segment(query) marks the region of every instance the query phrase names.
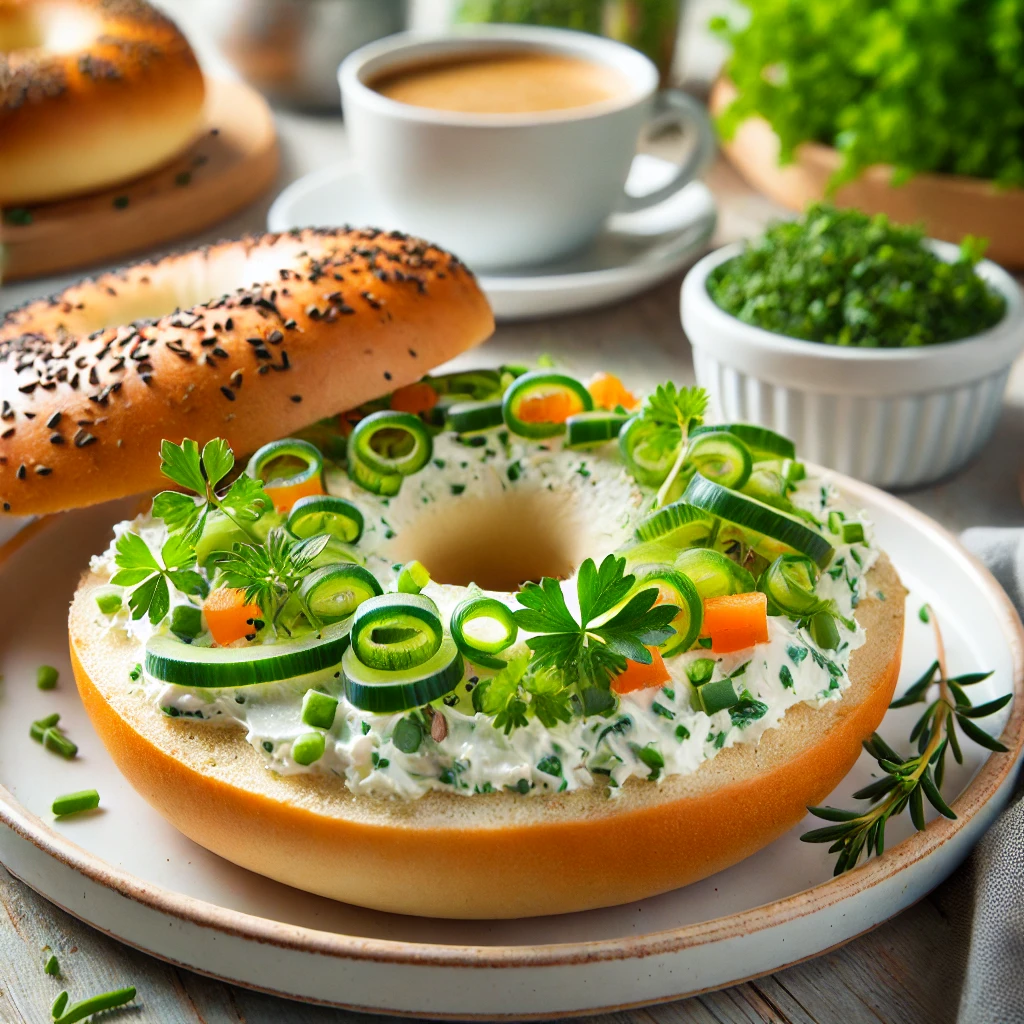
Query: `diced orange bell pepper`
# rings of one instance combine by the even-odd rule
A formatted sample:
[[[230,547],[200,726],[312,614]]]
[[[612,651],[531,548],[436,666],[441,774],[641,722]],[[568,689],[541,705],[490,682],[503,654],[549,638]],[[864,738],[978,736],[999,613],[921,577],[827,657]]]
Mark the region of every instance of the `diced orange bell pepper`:
[[[222,647],[256,633],[252,620],[261,618],[262,612],[258,605],[245,603],[244,590],[229,588],[217,588],[210,592],[203,604],[203,612],[214,641]]]
[[[435,407],[439,397],[437,391],[426,382],[417,382],[398,389],[390,396],[390,409],[418,415],[429,411]]]
[[[619,378],[611,374],[600,372],[595,375],[587,386],[588,390],[592,397],[596,408],[608,410],[612,410],[620,405],[628,411],[635,409],[638,404],[637,398],[627,389]]]
[[[624,694],[648,688],[659,687],[669,680],[670,676],[665,665],[662,655],[656,647],[647,647],[653,657],[651,663],[647,665],[627,659],[627,668],[611,682],[611,690],[618,694]]]
[[[703,634],[711,638],[713,652],[718,653],[727,653],[748,648],[768,641],[767,596],[760,592],[748,593],[709,598],[704,601]]]
[[[582,411],[582,403],[574,395],[559,391],[524,398],[515,409],[517,418],[525,423],[563,423],[572,415]]]
[[[325,494],[320,476],[318,475],[295,484],[289,484],[273,487],[265,487],[265,493],[272,502],[276,512],[281,513],[288,513],[299,499],[308,496]]]

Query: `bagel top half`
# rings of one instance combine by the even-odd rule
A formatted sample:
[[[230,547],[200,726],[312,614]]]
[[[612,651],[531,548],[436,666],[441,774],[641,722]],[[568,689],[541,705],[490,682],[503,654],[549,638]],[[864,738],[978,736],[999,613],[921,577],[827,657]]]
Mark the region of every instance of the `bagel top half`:
[[[397,232],[310,229],[223,243],[99,276],[17,309],[0,321],[0,504],[5,513],[29,515],[81,507],[161,485],[155,453],[162,440],[225,438],[238,453],[246,453],[323,417],[351,408],[422,377],[427,371],[486,339],[494,329],[491,309],[471,272],[451,253]]]

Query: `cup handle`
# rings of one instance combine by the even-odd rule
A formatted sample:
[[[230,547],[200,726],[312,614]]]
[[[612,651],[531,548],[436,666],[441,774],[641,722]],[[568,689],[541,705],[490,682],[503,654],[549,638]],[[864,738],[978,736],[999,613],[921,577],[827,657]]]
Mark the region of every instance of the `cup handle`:
[[[641,196],[634,196],[624,193],[618,207],[619,212],[630,213],[642,210],[662,202],[678,192],[680,188],[698,176],[710,162],[714,155],[716,144],[714,131],[707,111],[702,103],[680,89],[667,89],[656,94],[653,112],[647,126],[648,130],[677,123],[685,134],[694,134],[696,141],[693,149],[668,183],[652,192]]]

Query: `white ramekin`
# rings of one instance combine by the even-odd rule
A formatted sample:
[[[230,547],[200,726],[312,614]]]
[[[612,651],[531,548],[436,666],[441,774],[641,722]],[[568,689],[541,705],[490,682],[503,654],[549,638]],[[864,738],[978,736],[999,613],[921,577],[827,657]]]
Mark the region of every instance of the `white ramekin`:
[[[681,298],[682,324],[692,346],[697,382],[709,391],[716,419],[756,422],[792,437],[802,457],[883,487],[908,488],[934,481],[959,469],[982,448],[995,427],[1011,365],[1024,346],[1024,305],[1019,285],[1006,271],[988,260],[978,264],[978,273],[1007,299],[1004,320],[985,332],[960,341],[905,349],[854,349],[784,337],[744,323],[717,307],[705,286],[711,270],[742,252],[742,242],[718,249],[698,262],[684,279]],[[942,259],[954,260],[959,249],[949,243],[929,242]]]

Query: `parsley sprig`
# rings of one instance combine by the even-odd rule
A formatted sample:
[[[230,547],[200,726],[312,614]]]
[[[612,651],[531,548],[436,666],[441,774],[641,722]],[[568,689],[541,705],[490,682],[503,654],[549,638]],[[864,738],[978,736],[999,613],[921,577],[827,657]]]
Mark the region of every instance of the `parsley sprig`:
[[[331,540],[327,534],[320,534],[299,541],[280,526],[269,530],[265,543],[257,544],[235,544],[231,552],[219,563],[224,585],[245,590],[245,600],[258,605],[274,628],[279,624],[279,616],[291,597],[296,594],[303,580],[312,569],[312,563]],[[319,628],[321,622],[303,605],[302,610],[314,628]]]
[[[473,691],[472,699],[474,710],[492,716],[495,728],[503,730],[508,736],[514,729],[527,726],[530,715],[537,718],[546,728],[552,728],[559,722],[569,722],[572,717],[572,690],[566,686],[562,673],[551,669],[538,669],[525,654],[511,659],[506,666],[493,677],[478,684]]]
[[[655,428],[645,441],[651,451],[675,452],[675,460],[671,470],[659,489],[656,500],[656,508],[666,504],[668,496],[686,461],[688,434],[694,427],[702,424],[708,403],[708,394],[703,388],[695,387],[677,388],[673,382],[658,386],[646,400],[640,414],[643,420],[652,424]]]
[[[223,495],[218,495],[217,488],[236,465],[233,451],[224,439],[217,438],[208,442],[200,452],[197,442],[186,438],[180,446],[164,439],[161,445],[161,473],[191,493],[164,491],[156,495],[153,502],[153,514],[164,520],[171,534],[181,534],[194,545],[201,535],[208,516],[215,510],[222,512],[247,534],[252,535],[250,527],[272,504],[263,491],[263,482],[243,474],[234,481]]]
[[[679,610],[670,604],[653,607],[659,593],[655,587],[634,594],[616,613],[615,609],[626,600],[636,581],[634,576],[625,572],[625,559],[609,554],[598,567],[590,557],[581,564],[576,581],[581,616],[578,622],[568,609],[560,582],[547,576],[538,583],[526,583],[516,595],[521,608],[512,613],[519,628],[535,634],[525,642],[533,652],[532,669],[560,671],[567,686],[578,689],[586,713],[610,708],[615,703],[608,692],[612,678],[626,669],[626,659],[649,665],[652,659],[648,646],[661,644],[675,633],[669,624]]]
[[[834,824],[805,833],[800,839],[812,843],[830,843],[829,852],[839,854],[833,872],[837,875],[856,866],[861,855],[881,854],[884,850],[886,822],[909,807],[911,819],[917,830],[925,829],[924,799],[946,818],[957,818],[941,794],[948,751],[959,765],[964,760],[955,726],[980,745],[993,752],[1007,752],[1006,747],[975,724],[975,720],[995,714],[1011,700],[1012,693],[974,707],[964,688],[987,679],[992,673],[974,673],[948,678],[944,647],[934,610],[928,614],[936,635],[937,657],[922,676],[890,707],[897,708],[925,702],[927,707],[910,734],[910,740],[917,743],[917,755],[903,758],[877,732],[864,742],[864,748],[877,762],[884,775],[852,795],[854,799],[867,799],[874,805],[865,812],[828,807],[810,807],[810,813]],[[937,684],[939,694],[933,698],[932,691]]]
[[[194,570],[196,559],[194,545],[181,535],[173,535],[164,543],[158,559],[140,535],[127,531],[119,537],[115,546],[115,563],[119,568],[110,581],[114,585],[134,588],[129,597],[129,606],[133,619],[141,619],[147,612],[151,622],[156,625],[166,617],[170,607],[169,584],[187,595],[204,594],[207,588],[204,578]]]

